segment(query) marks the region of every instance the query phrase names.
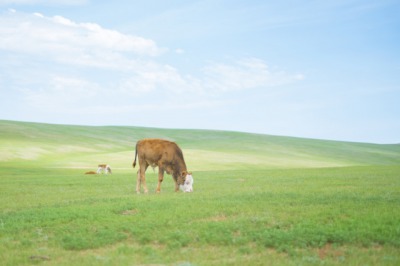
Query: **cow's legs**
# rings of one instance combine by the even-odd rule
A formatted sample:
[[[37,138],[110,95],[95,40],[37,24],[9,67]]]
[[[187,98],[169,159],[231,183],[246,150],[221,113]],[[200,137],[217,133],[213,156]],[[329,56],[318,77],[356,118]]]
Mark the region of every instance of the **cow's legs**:
[[[145,173],[149,165],[145,162],[142,164],[140,161],[140,168],[138,172],[137,178],[137,182],[136,191],[139,195],[140,193],[140,186],[142,185],[145,193],[148,193],[148,189],[146,183],[145,177]]]
[[[140,175],[140,168],[137,172],[137,178],[136,193],[139,194],[140,194],[140,187],[141,185],[140,178],[141,180]]]
[[[179,186],[177,180],[177,178],[173,177],[175,184],[175,192],[178,192],[179,190]]]
[[[148,189],[146,183],[145,174],[146,168],[147,170],[148,164],[147,166],[143,172],[142,174],[141,172],[141,183],[144,189],[144,193],[148,193]]]
[[[161,166],[159,166],[158,179],[158,184],[157,186],[156,193],[160,193],[161,188],[161,184],[163,180],[164,174],[164,168]]]

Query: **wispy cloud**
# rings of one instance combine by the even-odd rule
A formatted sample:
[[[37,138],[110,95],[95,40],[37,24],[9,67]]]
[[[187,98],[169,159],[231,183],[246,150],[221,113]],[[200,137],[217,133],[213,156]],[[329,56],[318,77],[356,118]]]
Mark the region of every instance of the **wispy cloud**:
[[[303,79],[304,75],[298,74],[294,75],[288,74],[283,71],[270,69],[266,63],[262,60],[257,58],[246,58],[235,61],[233,64],[219,63],[214,63],[204,68],[205,76],[205,87],[206,87],[212,90],[223,91],[243,90],[255,88],[277,86],[289,83],[294,81]]]
[[[34,106],[39,107],[42,109],[46,109],[55,110],[61,107],[72,109],[78,105],[83,106],[94,103],[97,98],[101,98],[102,88],[96,83],[83,79],[73,77],[59,76],[54,76],[47,83],[43,83],[39,89],[27,88],[22,88],[21,90],[25,95],[28,102]]]

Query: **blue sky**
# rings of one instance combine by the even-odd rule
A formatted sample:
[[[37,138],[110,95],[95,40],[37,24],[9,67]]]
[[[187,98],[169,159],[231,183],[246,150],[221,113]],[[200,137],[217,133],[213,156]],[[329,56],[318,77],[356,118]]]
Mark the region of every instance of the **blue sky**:
[[[0,0],[0,107],[0,119],[67,124],[98,125],[119,125],[173,128],[215,129],[312,138],[381,143],[400,143],[400,4],[397,0],[295,1],[216,0],[210,1],[149,0],[143,1],[34,0]]]

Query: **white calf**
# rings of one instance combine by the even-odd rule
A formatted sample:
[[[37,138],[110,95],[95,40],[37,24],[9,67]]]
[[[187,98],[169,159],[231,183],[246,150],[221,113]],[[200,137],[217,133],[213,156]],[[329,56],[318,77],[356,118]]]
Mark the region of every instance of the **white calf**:
[[[98,165],[97,174],[103,173],[108,174],[108,173],[112,174],[112,171],[109,165],[107,164],[100,164]]]

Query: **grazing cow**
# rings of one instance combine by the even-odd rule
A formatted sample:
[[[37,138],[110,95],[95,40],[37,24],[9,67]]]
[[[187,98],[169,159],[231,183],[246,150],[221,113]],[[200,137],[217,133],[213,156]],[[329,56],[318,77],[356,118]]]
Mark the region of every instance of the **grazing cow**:
[[[187,170],[182,151],[176,143],[160,139],[144,139],[137,142],[136,146],[135,157],[133,164],[135,168],[137,156],[139,159],[139,169],[137,173],[137,182],[136,191],[139,195],[141,183],[146,194],[148,191],[146,184],[145,173],[148,166],[157,167],[159,168],[158,177],[158,183],[156,191],[158,193],[160,192],[160,188],[164,177],[164,171],[173,176],[175,184],[175,191],[179,191],[179,185],[183,185],[188,175],[192,175]]]
[[[109,165],[107,164],[100,164],[98,165],[97,174],[103,173],[108,174],[108,173],[112,174],[112,171]]]

